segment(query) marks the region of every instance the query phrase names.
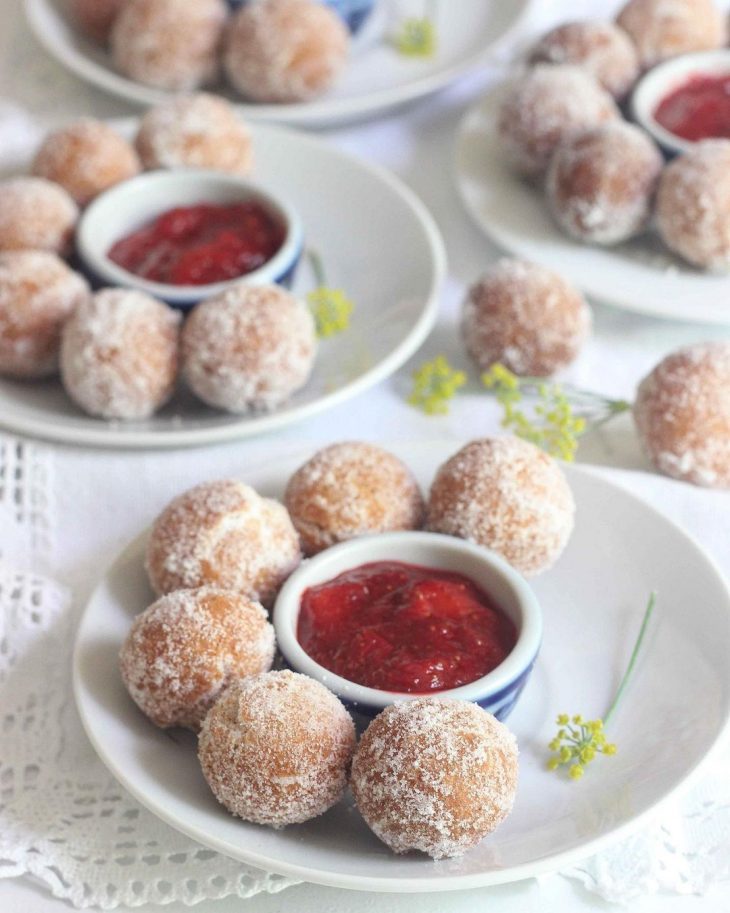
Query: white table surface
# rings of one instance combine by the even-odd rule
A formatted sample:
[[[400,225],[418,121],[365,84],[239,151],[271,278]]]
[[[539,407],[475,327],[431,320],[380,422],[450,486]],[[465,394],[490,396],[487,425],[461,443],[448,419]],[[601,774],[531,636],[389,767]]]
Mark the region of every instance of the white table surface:
[[[496,252],[473,225],[458,204],[451,175],[453,137],[462,114],[495,78],[494,70],[475,75],[434,99],[371,122],[330,131],[322,135],[340,147],[379,162],[395,171],[420,195],[436,217],[447,244],[450,268],[438,326],[419,354],[393,378],[355,400],[310,421],[259,440],[184,453],[162,454],[152,461],[148,454],[119,455],[64,447],[56,447],[56,477],[62,517],[80,531],[85,520],[68,500],[74,478],[104,485],[104,499],[110,510],[124,502],[123,493],[114,489],[115,469],[137,467],[146,479],[160,480],[160,489],[180,490],[184,484],[231,464],[247,465],[292,449],[311,448],[334,439],[354,438],[380,440],[449,438],[459,440],[496,430],[496,410],[488,398],[475,392],[461,397],[449,416],[431,419],[411,409],[404,401],[412,366],[442,351],[458,364],[466,364],[455,329],[464,288],[495,258]],[[490,889],[448,894],[390,896],[354,893],[309,885],[297,886],[277,895],[201,904],[200,913],[224,913],[244,909],[252,913],[297,910],[306,913],[389,911],[393,913],[457,913],[497,907],[501,913],[585,913],[615,909],[574,883],[558,876]],[[666,353],[679,345],[711,338],[730,338],[729,330],[651,320],[594,305],[595,335],[567,377],[575,382],[619,396],[631,396],[637,381]],[[19,0],[1,0],[0,94],[39,117],[58,121],[78,115],[123,116],[133,113],[127,106],[84,85],[45,57],[23,23]],[[94,541],[69,529],[60,550],[78,599],[92,587],[93,575],[138,529],[139,519],[114,512],[119,520],[111,529],[97,530]],[[587,440],[581,451],[581,460],[633,469],[648,469],[627,421],[621,420],[600,439]],[[730,883],[713,889],[704,897],[649,896],[631,904],[632,913],[726,913],[730,906]],[[54,913],[69,908],[26,879],[0,881],[1,913]],[[530,28],[535,30],[561,18],[561,0],[539,0]],[[613,0],[579,0],[569,6],[571,15],[599,15],[617,6]],[[719,553],[717,543],[706,543],[728,568],[728,556]],[[698,507],[707,501],[707,493],[697,493]],[[701,528],[693,530],[702,540]]]

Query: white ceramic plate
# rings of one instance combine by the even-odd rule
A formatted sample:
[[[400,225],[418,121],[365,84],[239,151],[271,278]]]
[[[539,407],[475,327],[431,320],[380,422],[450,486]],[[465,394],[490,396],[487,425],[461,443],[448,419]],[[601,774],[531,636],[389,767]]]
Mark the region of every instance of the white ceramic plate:
[[[345,289],[357,306],[347,333],[321,343],[313,375],[307,385],[276,412],[242,417],[211,410],[183,391],[155,417],[143,422],[113,423],[86,416],[70,402],[57,379],[29,383],[0,378],[0,427],[56,441],[120,448],[175,447],[202,445],[259,434],[311,416],[356,395],[390,375],[416,351],[430,331],[437,313],[439,292],[445,273],[445,249],[433,219],[413,193],[386,171],[344,154],[322,141],[279,128],[261,125],[252,128],[256,160],[254,180],[289,202],[299,213],[304,224],[305,243],[318,250],[325,264],[329,284]],[[302,261],[293,291],[305,294],[315,285],[307,263]],[[128,135],[133,135],[135,120],[116,124]]]
[[[496,45],[518,26],[533,0],[458,0],[458,11],[443,0],[439,3],[437,21],[439,44],[437,53],[429,59],[407,58],[397,54],[385,39],[394,24],[407,15],[423,15],[424,0],[380,0],[380,4],[356,41],[350,63],[333,91],[320,99],[303,104],[270,105],[238,103],[239,111],[249,119],[309,126],[325,126],[369,117],[435,92],[486,62]],[[36,36],[50,54],[84,80],[112,94],[141,105],[153,105],[168,97],[169,93],[143,86],[116,73],[108,53],[87,40],[70,25],[64,0],[24,0],[27,19]]]
[[[155,814],[201,843],[249,864],[312,882],[370,891],[415,892],[468,888],[511,881],[558,869],[593,853],[626,833],[683,784],[720,739],[730,714],[730,681],[726,672],[730,649],[730,594],[717,568],[683,532],[635,497],[583,469],[569,468],[569,480],[578,505],[577,527],[558,566],[534,582],[545,615],[544,646],[532,677],[509,723],[519,739],[521,755],[520,783],[514,812],[498,831],[461,859],[434,862],[420,855],[395,856],[370,833],[349,801],[310,823],[275,831],[235,820],[217,804],[199,771],[193,735],[175,732],[174,739],[151,726],[127,697],[117,672],[117,653],[133,616],[153,600],[142,569],[143,539],[134,542],[106,573],[89,603],[78,633],[74,661],[75,697],[85,727],[98,753],[121,783]],[[658,590],[657,610],[637,668],[608,732],[620,749],[615,758],[598,758],[578,784],[545,771],[546,744],[555,733],[554,716],[561,711],[599,717],[606,711],[633,646],[650,590]],[[427,487],[438,465],[455,449],[455,444],[393,446]],[[287,479],[308,454],[250,472],[245,480],[267,494],[280,497]]]
[[[459,131],[456,148],[456,181],[462,200],[479,227],[498,245],[509,253],[538,262],[555,269],[596,300],[631,311],[668,319],[730,326],[730,278],[701,272],[682,262],[665,249],[658,236],[650,233],[614,248],[603,248],[581,244],[564,235],[553,222],[540,189],[514,174],[501,152],[494,127],[500,94],[499,89],[490,94],[466,115]]]

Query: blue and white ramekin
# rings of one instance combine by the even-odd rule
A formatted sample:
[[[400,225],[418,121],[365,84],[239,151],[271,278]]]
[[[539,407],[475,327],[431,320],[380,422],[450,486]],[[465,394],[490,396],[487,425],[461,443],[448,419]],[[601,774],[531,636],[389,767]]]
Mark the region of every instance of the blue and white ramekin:
[[[143,291],[180,309],[187,309],[241,281],[253,285],[277,284],[290,287],[303,250],[303,229],[300,217],[290,205],[247,179],[215,171],[188,169],[152,171],[116,185],[95,199],[82,215],[76,232],[76,249],[81,268],[95,286],[121,286]],[[240,277],[213,284],[181,286],[148,281],[124,269],[111,261],[107,255],[114,243],[171,209],[206,203],[223,205],[243,202],[256,199],[281,222],[285,229],[285,240],[278,252],[259,268]]]
[[[512,711],[527,682],[538,655],[542,636],[542,614],[535,594],[525,579],[495,553],[467,541],[430,532],[398,532],[357,538],[330,548],[303,563],[291,576],[280,591],[273,610],[273,620],[279,649],[286,664],[294,670],[312,677],[333,691],[352,711],[371,719],[392,703],[416,699],[424,694],[395,693],[358,685],[327,670],[309,656],[297,640],[297,627],[302,595],[307,588],[330,580],[346,571],[371,562],[396,561],[460,573],[474,581],[514,623],[518,634],[515,646],[505,660],[489,674],[467,685],[433,693],[434,697],[468,700],[476,703],[502,720]]]
[[[377,0],[321,0],[339,14],[353,34],[357,33],[370,15]],[[260,2],[260,0],[227,0],[230,7],[235,10],[250,2]]]

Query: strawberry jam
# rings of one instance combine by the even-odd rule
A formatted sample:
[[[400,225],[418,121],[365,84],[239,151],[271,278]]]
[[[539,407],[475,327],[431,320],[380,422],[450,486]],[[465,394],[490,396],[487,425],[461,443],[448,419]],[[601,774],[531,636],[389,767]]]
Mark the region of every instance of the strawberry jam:
[[[730,138],[730,74],[718,76],[695,75],[663,99],[654,112],[654,119],[667,130],[677,136],[690,141],[697,141],[708,138]]]
[[[172,209],[114,244],[107,254],[108,258],[129,272],[150,281],[174,285],[202,285],[234,279],[257,269],[273,257],[285,242],[285,231],[281,221],[258,201],[250,200],[230,205],[203,204]]]
[[[450,689],[475,681],[497,667],[513,649],[516,641],[516,627],[469,578],[456,573],[391,561],[366,564],[343,573],[329,581],[307,589],[302,596],[297,635],[302,648],[322,666],[348,680],[366,686],[394,692],[427,693]]]

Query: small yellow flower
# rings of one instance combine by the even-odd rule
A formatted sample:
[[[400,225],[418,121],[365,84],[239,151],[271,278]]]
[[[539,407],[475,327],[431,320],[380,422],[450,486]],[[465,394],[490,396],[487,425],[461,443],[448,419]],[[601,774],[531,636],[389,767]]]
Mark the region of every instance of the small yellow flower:
[[[393,38],[393,42],[397,51],[404,56],[417,57],[430,57],[434,55],[437,49],[437,34],[433,21],[426,17],[421,18],[413,17],[404,20]]]
[[[328,338],[344,331],[349,327],[351,316],[355,307],[342,290],[321,286],[311,291],[306,297],[315,322],[317,335],[320,339]]]
[[[448,402],[466,382],[466,376],[464,372],[452,368],[445,356],[439,355],[432,361],[423,363],[413,374],[413,389],[408,398],[408,403],[430,415],[448,413]]]

